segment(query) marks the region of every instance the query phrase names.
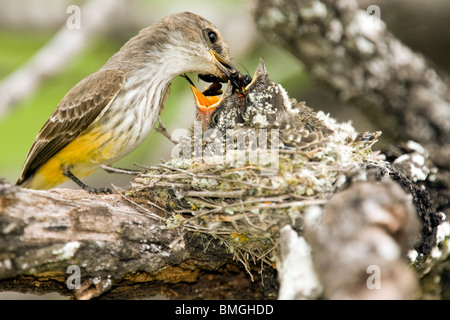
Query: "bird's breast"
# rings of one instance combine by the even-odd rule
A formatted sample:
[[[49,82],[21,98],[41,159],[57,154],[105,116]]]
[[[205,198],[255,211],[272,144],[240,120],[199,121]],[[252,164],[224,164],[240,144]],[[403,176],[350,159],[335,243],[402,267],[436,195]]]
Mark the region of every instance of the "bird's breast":
[[[124,87],[110,104],[99,116],[97,121],[101,126],[105,132],[111,132],[111,142],[116,143],[113,147],[108,149],[109,157],[115,160],[120,158],[131,152],[141,144],[151,131],[166,101],[170,86],[170,82],[159,82],[151,81],[146,83],[128,83]]]

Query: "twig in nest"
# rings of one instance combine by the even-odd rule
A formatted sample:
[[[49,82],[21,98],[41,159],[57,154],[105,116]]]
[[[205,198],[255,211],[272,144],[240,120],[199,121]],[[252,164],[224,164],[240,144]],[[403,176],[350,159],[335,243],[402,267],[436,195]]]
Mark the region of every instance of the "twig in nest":
[[[237,190],[235,191],[221,191],[223,192],[217,191],[190,191],[186,192],[185,196],[194,197],[203,197],[224,198],[241,198],[245,194],[245,190]]]
[[[238,249],[238,254],[235,254],[235,256],[239,262],[240,261],[243,264],[246,271],[250,276],[251,278],[252,283],[254,280],[252,273],[250,272],[249,263],[247,259],[246,259],[244,255],[241,251],[242,250]]]
[[[202,178],[213,179],[231,183],[237,183],[245,185],[250,187],[261,188],[272,190],[277,190],[278,188],[276,187],[253,183],[232,179],[224,178],[216,175],[210,174],[199,174],[195,172],[200,171],[205,171],[210,168],[214,168],[217,166],[213,165],[214,166],[197,167],[191,170],[186,170],[178,168],[165,166],[167,165],[160,164],[159,166],[163,168],[173,171],[177,171],[185,173],[193,177],[198,178]],[[153,175],[146,173],[141,176],[148,177],[162,177],[166,178],[167,176],[172,177],[171,175],[165,175],[167,174],[153,176]],[[227,171],[236,171],[241,168],[236,168]],[[257,167],[252,167],[252,169],[260,169]],[[240,169],[243,170],[245,169]]]
[[[156,169],[156,167],[145,165],[135,162],[133,162],[133,166],[143,169],[148,170],[152,169]]]
[[[165,221],[166,219],[157,215],[154,213],[145,208],[129,198],[122,193],[123,189],[121,189],[118,187],[114,185],[112,185],[114,189],[118,194],[122,196],[122,198],[131,203],[137,207],[142,210],[148,215],[153,218],[160,221]],[[161,210],[167,214],[168,214],[168,212],[162,208],[150,202],[148,202],[149,204],[154,206]]]
[[[118,168],[113,167],[102,164],[100,167],[101,169],[108,173],[126,174],[129,175],[137,175],[141,173],[141,171]]]

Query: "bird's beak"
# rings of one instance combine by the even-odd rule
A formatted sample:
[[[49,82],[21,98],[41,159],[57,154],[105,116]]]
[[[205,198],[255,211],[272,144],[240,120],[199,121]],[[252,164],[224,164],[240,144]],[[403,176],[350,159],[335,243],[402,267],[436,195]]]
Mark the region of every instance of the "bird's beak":
[[[267,75],[267,70],[264,63],[262,59],[260,59],[253,77],[253,79],[255,79],[264,75]]]
[[[255,72],[253,76],[252,81],[244,88],[246,92],[250,91],[251,87],[254,86],[258,79],[264,76],[267,76],[267,70],[264,63],[262,59],[260,59]]]
[[[230,63],[224,59],[218,54],[212,50],[208,50],[212,56],[213,60],[216,65],[225,76],[228,80],[234,74],[238,73],[238,70]]]
[[[220,99],[218,96],[206,96],[199,90],[194,86],[190,85],[192,91],[196,102],[196,106],[199,113],[205,115],[210,115],[216,108]]]

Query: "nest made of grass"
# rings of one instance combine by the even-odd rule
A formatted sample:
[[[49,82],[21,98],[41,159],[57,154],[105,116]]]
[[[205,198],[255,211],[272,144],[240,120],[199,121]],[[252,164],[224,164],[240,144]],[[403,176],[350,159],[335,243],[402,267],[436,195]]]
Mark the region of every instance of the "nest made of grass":
[[[179,228],[199,234],[206,234],[220,240],[236,258],[248,267],[250,261],[273,265],[278,253],[278,240],[281,228],[287,224],[294,225],[301,229],[303,213],[312,206],[322,206],[339,189],[345,184],[350,173],[363,172],[366,164],[380,161],[372,150],[372,146],[379,134],[372,135],[372,139],[354,139],[358,135],[350,124],[341,125],[327,118],[328,125],[332,124],[336,133],[323,144],[299,150],[278,150],[274,160],[269,154],[262,152],[257,164],[249,163],[249,153],[253,154],[259,150],[235,151],[235,161],[226,164],[223,157],[172,159],[165,163],[151,167],[137,177],[133,184],[132,194],[164,212],[164,220],[169,228]],[[272,165],[277,159],[277,167]]]

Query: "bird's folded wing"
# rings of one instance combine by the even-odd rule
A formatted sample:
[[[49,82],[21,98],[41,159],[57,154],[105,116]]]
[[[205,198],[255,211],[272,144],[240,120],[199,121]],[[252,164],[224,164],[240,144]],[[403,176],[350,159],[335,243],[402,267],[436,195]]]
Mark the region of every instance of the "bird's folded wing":
[[[44,125],[35,140],[29,151],[20,177],[17,183],[20,184],[33,174],[37,169],[72,141],[94,121],[102,111],[116,96],[124,84],[126,79],[125,72],[118,70],[101,70],[90,75],[81,81],[70,90],[61,101],[53,113]]]

